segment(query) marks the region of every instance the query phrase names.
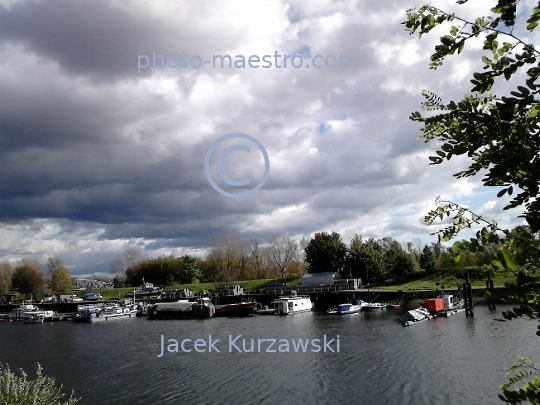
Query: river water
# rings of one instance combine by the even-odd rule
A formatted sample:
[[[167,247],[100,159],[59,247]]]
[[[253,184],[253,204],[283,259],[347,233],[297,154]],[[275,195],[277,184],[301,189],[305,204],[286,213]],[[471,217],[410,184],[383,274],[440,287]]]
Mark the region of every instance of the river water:
[[[513,359],[509,352],[538,358],[539,338],[535,336],[536,323],[523,321],[497,322],[504,307],[491,310],[486,307],[476,307],[474,318],[467,318],[464,312],[448,318],[425,321],[404,329],[396,320],[403,311],[392,310],[343,316],[333,316],[315,312],[287,316],[256,316],[249,318],[217,318],[206,320],[149,321],[145,317],[88,324],[61,322],[44,324],[0,323],[0,362],[8,363],[12,369],[22,367],[33,377],[39,361],[47,374],[54,377],[81,398],[84,404],[373,404],[502,404],[498,398],[499,386],[507,380],[505,370],[511,366]],[[306,352],[295,352],[294,342],[310,339]],[[254,352],[244,352],[251,349],[252,338]],[[165,346],[162,354],[162,335]],[[276,339],[274,346],[268,339]]]

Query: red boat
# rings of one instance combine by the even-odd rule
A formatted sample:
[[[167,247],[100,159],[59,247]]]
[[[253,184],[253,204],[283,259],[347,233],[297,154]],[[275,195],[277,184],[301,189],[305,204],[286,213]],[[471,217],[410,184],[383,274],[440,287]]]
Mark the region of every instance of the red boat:
[[[215,305],[215,310],[214,317],[240,317],[249,316],[253,314],[257,305],[257,302],[242,302],[240,303],[231,304],[223,305]]]

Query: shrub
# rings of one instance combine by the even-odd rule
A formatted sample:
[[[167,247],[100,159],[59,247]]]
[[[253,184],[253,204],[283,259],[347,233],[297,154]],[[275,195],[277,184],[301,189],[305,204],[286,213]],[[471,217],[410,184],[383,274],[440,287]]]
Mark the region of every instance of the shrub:
[[[27,380],[27,374],[21,369],[19,369],[21,376],[17,376],[14,372],[11,371],[8,365],[0,364],[0,405],[73,405],[79,403],[80,399],[73,397],[74,392],[72,392],[68,399],[64,400],[65,394],[61,393],[63,386],[57,387],[54,378],[42,375],[42,367],[38,362],[37,375],[36,380]]]

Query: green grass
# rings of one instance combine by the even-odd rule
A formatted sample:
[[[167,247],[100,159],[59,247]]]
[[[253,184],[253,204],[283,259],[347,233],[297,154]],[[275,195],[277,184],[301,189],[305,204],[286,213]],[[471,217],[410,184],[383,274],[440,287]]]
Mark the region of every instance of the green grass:
[[[458,273],[464,270],[462,267],[461,268],[438,269],[434,272],[428,273],[423,270],[416,272],[408,281],[396,280],[390,279],[382,282],[372,283],[371,287],[375,289],[398,290],[435,290],[442,285],[447,289],[454,289],[464,284],[465,280],[458,277]],[[505,274],[497,273],[491,276],[494,282],[494,286],[504,286],[506,283],[515,281],[515,276],[512,274]],[[488,275],[480,274],[475,278],[470,278],[471,287],[485,287],[485,281]],[[439,286],[435,285],[438,281]]]
[[[412,275],[410,279],[406,281],[389,279],[383,282],[372,283],[370,287],[375,289],[394,290],[435,290],[439,288],[436,284],[436,282],[442,283],[447,289],[454,289],[463,284],[464,280],[458,277],[458,273],[467,269],[461,268],[445,268],[429,273],[421,270]],[[254,280],[206,283],[184,284],[173,285],[165,287],[165,290],[174,289],[187,288],[197,293],[203,290],[213,290],[217,287],[225,285],[239,285],[244,288],[244,291],[254,291],[264,289],[267,284],[284,282],[288,285],[295,285],[301,283],[301,278],[294,277],[283,279],[270,279]],[[105,299],[124,298],[127,292],[132,292],[135,287],[126,287],[99,291]],[[511,274],[506,274],[498,273],[493,276],[494,286],[503,286],[508,282],[514,282],[516,277]],[[484,273],[471,271],[477,278],[471,278],[471,283],[473,287],[485,287],[485,281],[486,277]],[[81,297],[88,291],[74,291],[73,293]],[[21,300],[25,299],[23,295],[18,295],[16,299]]]
[[[288,285],[292,285],[299,284],[302,280],[299,278],[288,278],[284,279],[267,279],[257,280],[235,281],[231,281],[226,283],[222,282],[203,283],[189,284],[175,285],[165,288],[168,289],[183,288],[187,288],[197,293],[203,290],[213,290],[217,287],[225,285],[240,285],[245,291],[252,290],[260,290],[264,289],[267,284],[275,283],[280,282],[280,283],[284,282]]]
[[[201,290],[213,290],[217,287],[225,285],[240,285],[245,291],[252,290],[263,290],[268,283],[284,282],[288,285],[300,284],[301,280],[300,278],[287,278],[285,279],[273,279],[251,280],[241,281],[219,282],[205,283],[183,284],[177,284],[165,287],[164,290],[187,288],[198,294]],[[135,287],[125,287],[123,288],[118,288],[99,291],[105,299],[110,298],[124,298],[127,292],[132,292]],[[78,292],[81,297],[85,292]]]

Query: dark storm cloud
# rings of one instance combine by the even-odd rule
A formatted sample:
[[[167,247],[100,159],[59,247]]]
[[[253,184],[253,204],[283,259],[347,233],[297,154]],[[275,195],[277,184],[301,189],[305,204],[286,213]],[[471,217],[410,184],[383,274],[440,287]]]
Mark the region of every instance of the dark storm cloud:
[[[429,167],[425,143],[415,140],[419,126],[407,120],[411,112],[419,108],[421,88],[438,86],[452,96],[460,92],[447,76],[428,75],[427,59],[417,62],[402,49],[414,49],[399,23],[405,16],[402,2],[268,2],[234,1],[217,3],[208,1],[149,2],[41,0],[16,2],[0,8],[0,230],[1,257],[13,257],[14,252],[64,255],[75,267],[86,267],[86,271],[102,270],[120,249],[133,242],[144,246],[149,255],[175,249],[204,247],[208,240],[224,232],[237,233],[246,241],[257,237],[264,242],[274,235],[307,235],[320,230],[392,232],[392,237],[405,230],[415,216],[441,192],[455,193],[468,185],[454,186],[447,172],[458,165],[452,161],[443,170]],[[262,189],[246,199],[231,199],[218,194],[206,180],[203,163],[207,150],[216,139],[233,131],[252,135],[262,143],[270,155],[270,176]],[[300,52],[307,58],[316,54],[358,55],[360,66],[346,69],[149,69],[137,74],[137,54],[198,52],[205,57],[216,53],[253,54]],[[241,173],[242,163],[232,159],[226,164],[231,173]],[[386,224],[396,212],[407,217],[393,227]]]
[[[124,77],[134,71],[134,62],[139,49],[144,47],[145,42],[151,40],[154,33],[148,20],[142,17],[137,19],[121,10],[109,6],[107,1],[98,0],[89,2],[83,1],[29,1],[16,3],[10,7],[0,7],[0,35],[4,40],[22,44],[30,50],[50,59],[56,60],[67,70],[76,74],[85,74],[94,73],[103,77]]]

